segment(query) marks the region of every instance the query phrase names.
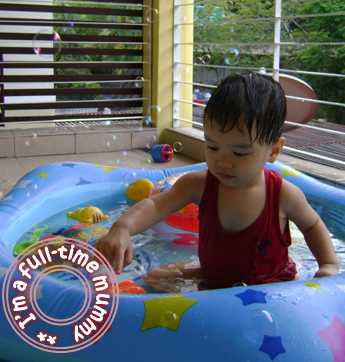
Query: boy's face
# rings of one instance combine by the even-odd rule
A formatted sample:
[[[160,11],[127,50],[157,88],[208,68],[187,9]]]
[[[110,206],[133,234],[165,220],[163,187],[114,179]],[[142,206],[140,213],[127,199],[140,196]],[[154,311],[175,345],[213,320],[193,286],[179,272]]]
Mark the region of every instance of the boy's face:
[[[238,188],[247,187],[254,185],[261,175],[264,165],[268,161],[273,162],[278,155],[284,143],[284,139],[281,138],[273,144],[269,145],[262,145],[257,140],[252,142],[247,129],[245,127],[239,128],[235,127],[224,134],[215,124],[212,128],[208,123],[205,128],[206,151],[205,152],[206,160],[210,172],[225,186]]]

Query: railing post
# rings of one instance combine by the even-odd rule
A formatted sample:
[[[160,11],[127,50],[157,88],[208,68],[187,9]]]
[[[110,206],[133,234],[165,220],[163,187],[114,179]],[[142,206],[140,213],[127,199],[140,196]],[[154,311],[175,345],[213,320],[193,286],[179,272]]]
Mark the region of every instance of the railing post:
[[[273,78],[277,81],[279,81],[280,63],[280,50],[281,30],[281,26],[282,4],[282,0],[275,0],[275,19],[274,34],[274,38],[273,69]]]
[[[174,83],[173,87],[174,99],[182,99],[191,102],[193,101],[193,77],[194,27],[194,0],[175,0],[174,13]],[[193,105],[191,104],[174,101],[173,110],[173,127],[190,127],[191,123],[181,121],[181,119],[192,120],[193,118]],[[182,81],[187,83],[178,83],[178,81]],[[175,26],[178,24],[182,24],[183,25]],[[179,43],[185,44],[180,46]]]
[[[172,127],[172,112],[173,94],[172,95],[173,82],[173,0],[152,0],[152,7],[153,14],[152,27],[152,79],[151,77],[152,92],[151,113],[154,124],[158,129],[159,135],[164,128]]]

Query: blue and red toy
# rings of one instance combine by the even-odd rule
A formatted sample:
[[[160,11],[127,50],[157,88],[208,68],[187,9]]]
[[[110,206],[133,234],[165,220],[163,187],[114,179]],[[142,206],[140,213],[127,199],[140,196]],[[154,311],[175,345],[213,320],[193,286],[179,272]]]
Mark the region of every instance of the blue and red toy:
[[[157,144],[152,146],[151,151],[151,155],[154,161],[157,162],[167,162],[172,160],[173,154],[173,149],[171,145],[169,144]]]

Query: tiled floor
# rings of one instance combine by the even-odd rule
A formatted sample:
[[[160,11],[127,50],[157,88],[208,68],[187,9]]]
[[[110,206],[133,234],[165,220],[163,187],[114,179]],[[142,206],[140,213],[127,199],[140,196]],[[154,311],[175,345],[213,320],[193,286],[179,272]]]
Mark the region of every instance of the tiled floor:
[[[95,163],[109,165],[138,168],[164,168],[180,166],[196,162],[182,155],[176,154],[171,162],[165,163],[154,163],[149,153],[139,150],[132,150],[130,151],[126,151],[103,153],[77,154],[66,155],[48,156],[13,158],[0,158],[0,198],[4,196],[21,177],[34,168],[48,163],[66,161],[75,161]]]

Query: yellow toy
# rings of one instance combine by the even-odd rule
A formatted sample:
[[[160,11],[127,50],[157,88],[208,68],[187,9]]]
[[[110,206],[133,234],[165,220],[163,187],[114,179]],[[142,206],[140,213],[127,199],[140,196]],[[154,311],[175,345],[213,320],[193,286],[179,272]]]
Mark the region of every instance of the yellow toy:
[[[154,188],[154,184],[149,180],[144,178],[143,179],[139,179],[130,184],[127,189],[127,198],[131,201],[139,202],[140,201],[144,199],[149,197],[153,192]]]
[[[73,219],[77,220],[82,223],[91,224],[92,224],[107,220],[109,216],[103,213],[99,208],[92,206],[87,206],[89,207],[80,208],[74,211],[67,212],[67,216]]]

